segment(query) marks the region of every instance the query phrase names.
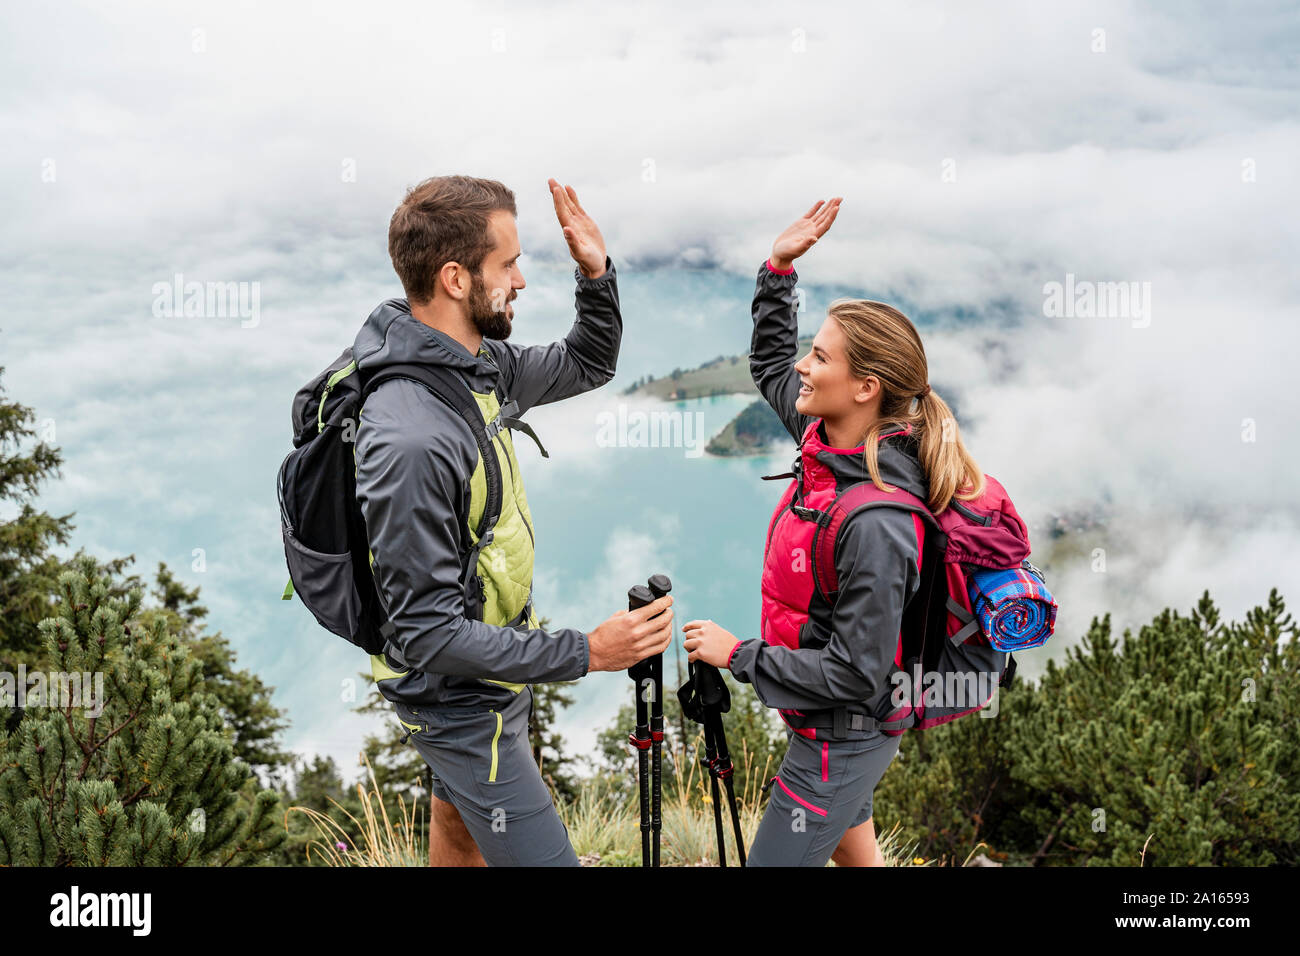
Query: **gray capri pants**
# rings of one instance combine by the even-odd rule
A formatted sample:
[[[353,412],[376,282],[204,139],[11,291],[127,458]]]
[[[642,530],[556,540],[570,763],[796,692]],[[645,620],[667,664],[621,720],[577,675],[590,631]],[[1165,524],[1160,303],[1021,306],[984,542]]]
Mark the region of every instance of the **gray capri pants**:
[[[454,805],[488,866],[576,866],[580,865],[565,828],[532,755],[528,732],[533,690],[529,686],[501,709],[420,707],[414,708],[394,702],[394,708],[404,728],[412,732],[410,739],[433,772],[433,795]]]
[[[902,737],[879,733],[862,739],[819,741],[789,731],[789,748],[778,772],[770,782],[769,801],[746,862],[750,866],[825,866],[847,830],[866,822],[872,815],[873,791],[900,747]]]

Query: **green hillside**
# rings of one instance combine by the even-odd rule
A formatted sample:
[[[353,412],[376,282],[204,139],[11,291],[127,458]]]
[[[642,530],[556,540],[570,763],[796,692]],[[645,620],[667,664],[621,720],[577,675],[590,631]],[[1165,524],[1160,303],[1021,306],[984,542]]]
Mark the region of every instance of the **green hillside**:
[[[720,355],[692,369],[677,368],[663,377],[645,376],[624,390],[624,395],[647,395],[668,400],[684,400],[728,394],[759,394],[751,379],[747,352],[730,356]],[[798,340],[798,355],[802,356],[810,350],[812,337],[805,337]]]
[[[716,436],[708,443],[705,450],[709,454],[721,456],[739,456],[765,453],[776,443],[790,440],[789,434],[767,402],[761,399],[750,404]]]

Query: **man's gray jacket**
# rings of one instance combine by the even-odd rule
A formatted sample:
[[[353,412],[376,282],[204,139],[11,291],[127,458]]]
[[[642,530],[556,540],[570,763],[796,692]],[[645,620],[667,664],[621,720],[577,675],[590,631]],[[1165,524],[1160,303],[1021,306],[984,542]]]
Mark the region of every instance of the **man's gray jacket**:
[[[473,542],[470,532],[470,482],[480,461],[479,447],[464,418],[420,385],[402,378],[383,382],[367,399],[360,416],[355,445],[357,495],[366,524],[376,586],[396,632],[374,665],[382,695],[408,705],[480,709],[504,706],[522,684],[579,679],[587,673],[589,662],[587,634],[573,628],[507,627],[466,618],[461,576]],[[471,391],[483,397],[501,383],[522,414],[533,406],[555,402],[599,387],[614,376],[622,332],[615,268],[607,258],[605,272],[595,280],[576,275],[576,320],[564,339],[547,345],[526,347],[485,338],[477,357],[446,335],[414,319],[405,299],[389,299],[370,313],[352,349],[360,370],[368,375],[387,365],[410,363],[449,366],[461,374]],[[533,535],[519,482],[520,511],[528,532],[529,568]],[[505,475],[506,494],[518,478]],[[505,460],[514,469],[513,451]]]

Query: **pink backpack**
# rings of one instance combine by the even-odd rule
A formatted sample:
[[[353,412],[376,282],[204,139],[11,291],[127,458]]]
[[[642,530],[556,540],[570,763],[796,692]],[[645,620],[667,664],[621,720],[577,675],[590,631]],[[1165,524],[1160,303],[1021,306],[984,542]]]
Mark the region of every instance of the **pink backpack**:
[[[986,474],[986,488],[980,497],[964,502],[954,498],[941,515],[933,516],[925,502],[901,488],[885,493],[868,480],[846,488],[819,519],[812,546],[812,568],[815,587],[832,605],[838,586],[834,561],[837,533],[849,516],[869,507],[895,507],[921,516],[921,584],[906,608],[892,675],[894,709],[883,722],[882,732],[892,735],[934,727],[983,708],[992,698],[998,686],[1010,687],[1015,670],[1015,659],[992,645],[973,612],[969,594],[969,572],[977,568],[1004,569],[1024,568],[1043,577],[1027,560],[1030,549],[1027,528],[1000,482]],[[836,722],[850,727],[851,714],[836,714]]]

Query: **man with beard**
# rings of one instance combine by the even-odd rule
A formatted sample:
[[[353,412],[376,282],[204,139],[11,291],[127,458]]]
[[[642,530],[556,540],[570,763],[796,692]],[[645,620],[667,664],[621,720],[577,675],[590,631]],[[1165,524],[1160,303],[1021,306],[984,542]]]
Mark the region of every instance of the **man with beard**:
[[[563,341],[523,348],[506,342],[512,330],[513,301],[523,287],[513,193],[499,182],[459,176],[429,178],[409,191],[390,221],[389,253],[407,298],[388,300],[372,312],[354,342],[353,355],[365,377],[391,365],[441,365],[455,370],[482,415],[484,430],[477,436],[464,416],[424,386],[406,377],[382,381],[362,406],[355,445],[357,495],[365,520],[375,583],[392,628],[383,653],[372,657],[372,675],[434,775],[429,856],[431,865],[576,865],[578,861],[530,750],[528,731],[533,682],[572,681],[592,671],[619,671],[666,648],[671,639],[671,597],[636,611],[617,611],[591,631],[540,628],[532,602],[534,529],[510,432],[533,433],[519,418],[527,409],[582,393],[606,383],[614,375],[622,328],[614,268],[599,230],[571,188],[549,181],[556,214],[575,263],[577,317]],[[491,486],[499,487],[499,518],[487,529],[483,518]]]

